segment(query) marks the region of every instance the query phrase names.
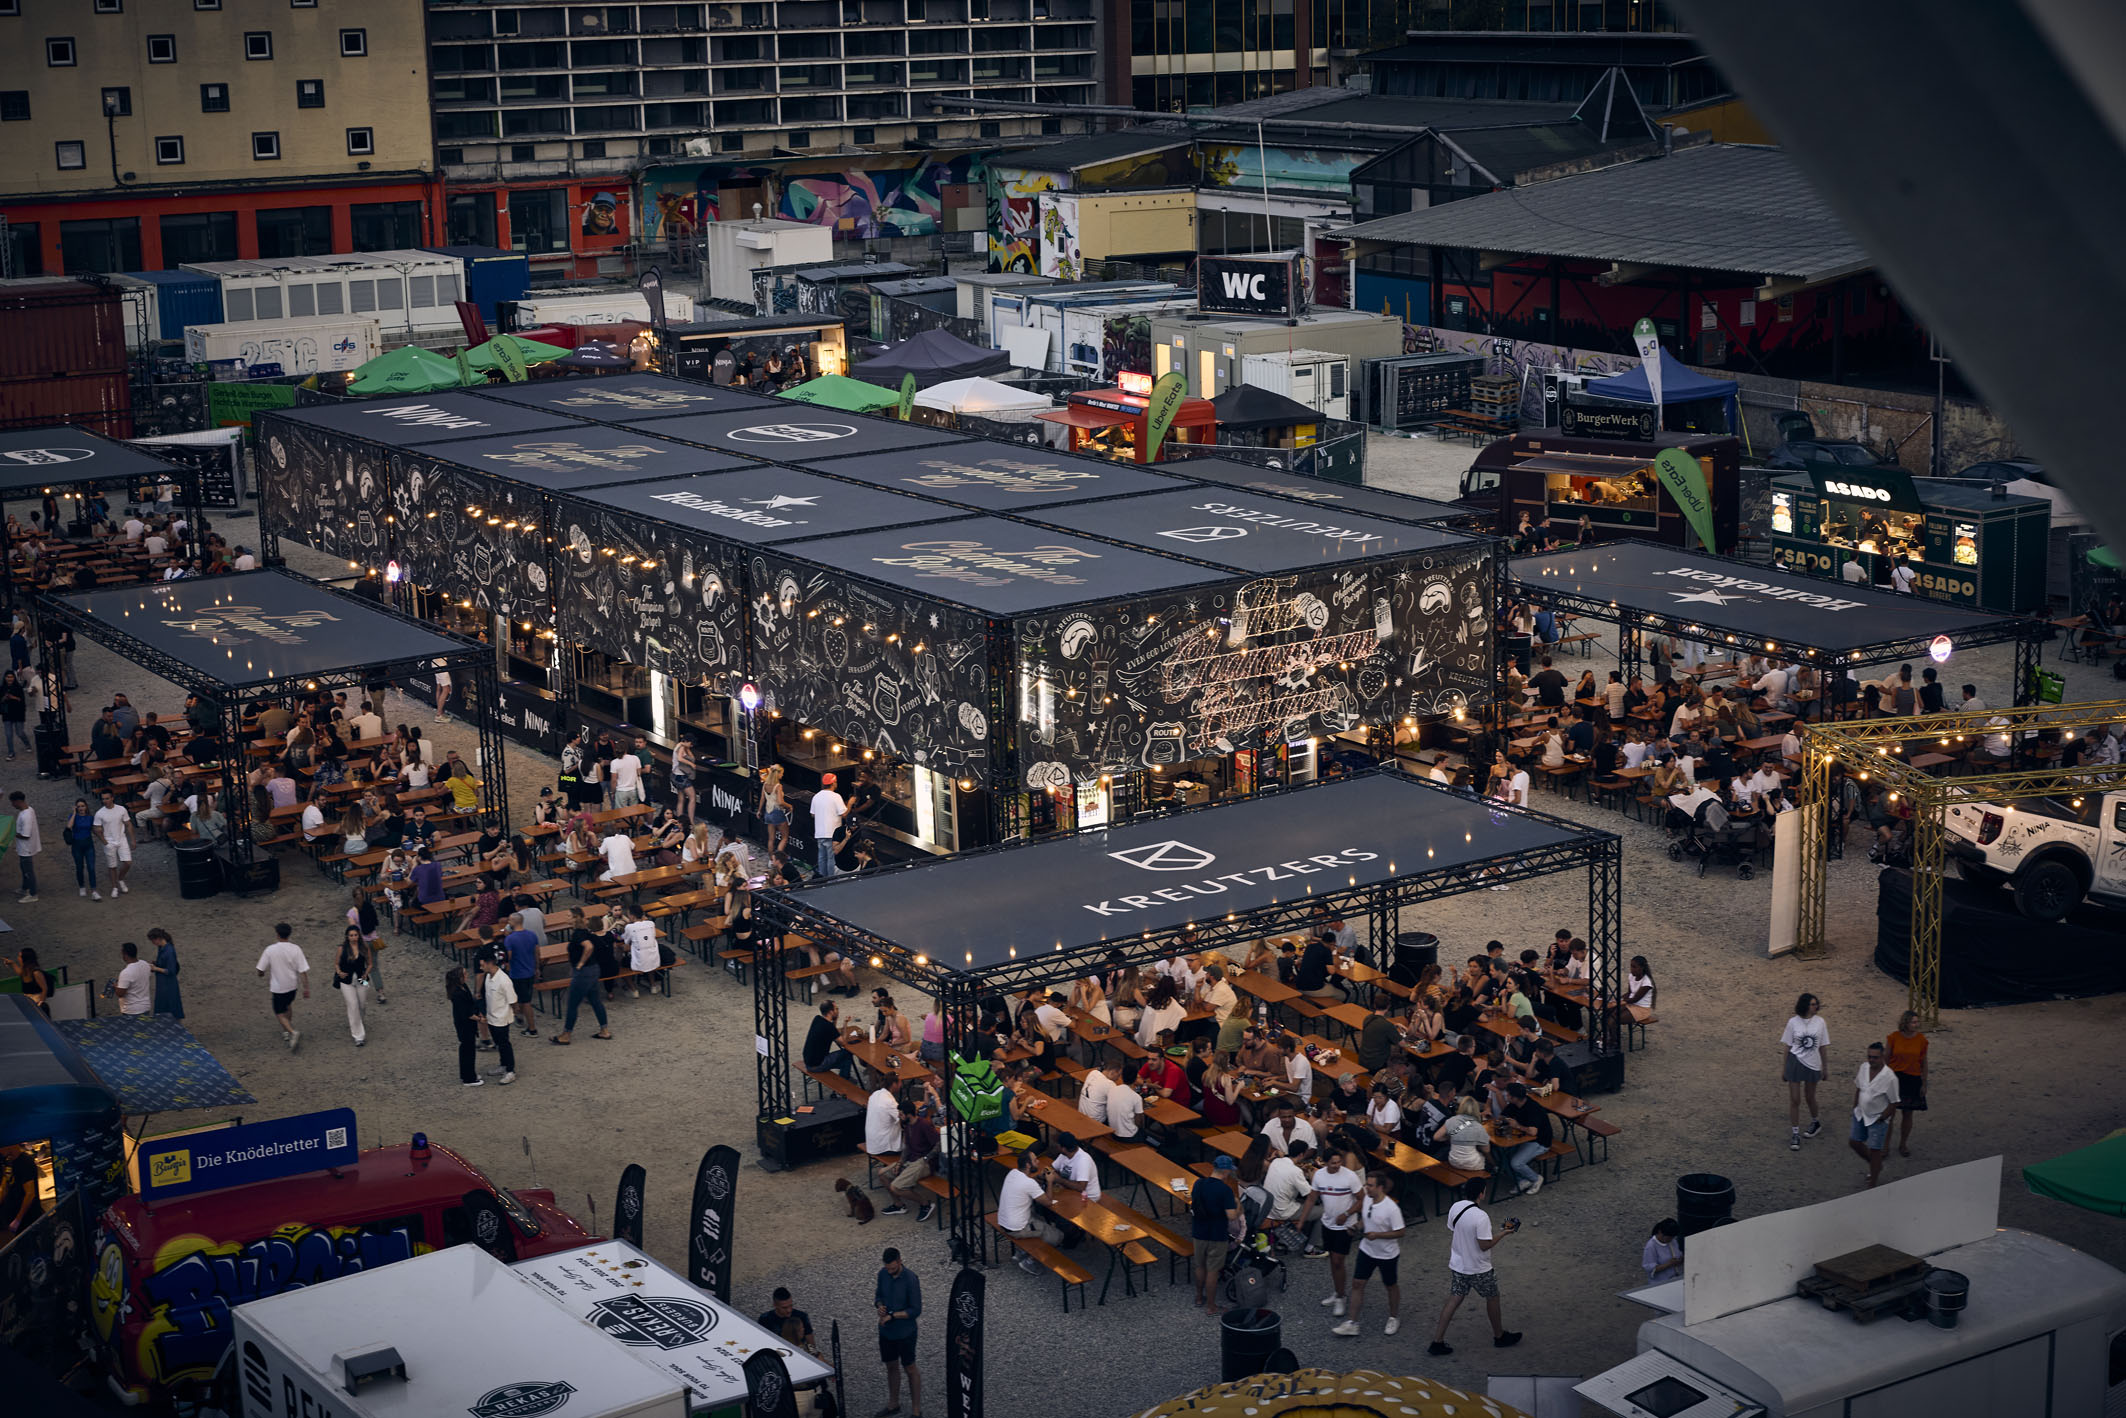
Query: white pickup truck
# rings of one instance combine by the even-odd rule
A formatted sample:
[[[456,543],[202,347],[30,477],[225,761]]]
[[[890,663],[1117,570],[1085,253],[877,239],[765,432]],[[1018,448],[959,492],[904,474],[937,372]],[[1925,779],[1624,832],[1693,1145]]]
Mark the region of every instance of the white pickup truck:
[[[2126,907],[2126,790],[2081,795],[1950,806],[1944,815],[1949,848],[1966,880],[1983,885],[2009,885],[2021,914],[2044,924],[2062,921],[2086,900],[2113,907]]]

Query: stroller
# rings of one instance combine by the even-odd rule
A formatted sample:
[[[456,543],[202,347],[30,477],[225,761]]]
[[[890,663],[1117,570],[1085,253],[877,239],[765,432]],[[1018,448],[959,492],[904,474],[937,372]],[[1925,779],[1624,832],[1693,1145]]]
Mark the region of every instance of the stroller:
[[[1698,876],[1703,876],[1708,866],[1716,863],[1737,866],[1739,879],[1753,879],[1757,837],[1755,824],[1738,824],[1731,817],[1722,803],[1715,797],[1700,805],[1683,837],[1669,846],[1670,860],[1681,861],[1687,855],[1698,856]]]
[[[1281,1256],[1288,1244],[1278,1240],[1264,1223],[1270,1196],[1260,1185],[1246,1185],[1240,1191],[1240,1206],[1244,1229],[1243,1239],[1231,1246],[1217,1285],[1217,1293],[1225,1305],[1235,1305],[1240,1301],[1243,1277],[1253,1273],[1262,1276],[1262,1293],[1282,1293],[1289,1284],[1289,1272]]]

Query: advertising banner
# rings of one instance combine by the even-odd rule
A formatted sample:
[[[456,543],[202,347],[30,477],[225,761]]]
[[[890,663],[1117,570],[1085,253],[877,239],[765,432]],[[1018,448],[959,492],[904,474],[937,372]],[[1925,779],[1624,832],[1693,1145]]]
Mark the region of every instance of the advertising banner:
[[[215,427],[236,426],[250,429],[254,413],[294,407],[296,391],[293,385],[265,382],[214,382],[207,385],[208,418]]]
[[[733,1234],[736,1178],[740,1154],[727,1145],[709,1147],[699,1163],[691,1208],[687,1271],[692,1284],[729,1304],[734,1254]]]
[[[1560,430],[1567,435],[1643,442],[1652,442],[1658,430],[1658,411],[1651,406],[1634,406],[1584,400],[1568,395],[1560,408]]]
[[[193,469],[197,473],[199,505],[210,508],[233,508],[241,505],[240,459],[243,436],[241,429],[233,427],[131,440],[129,444],[151,454]]]
[[[622,1172],[616,1193],[614,1213],[614,1237],[640,1249],[643,1243],[644,1194],[646,1185],[646,1171],[640,1164],[629,1164]]]
[[[1703,468],[1698,459],[1680,449],[1670,448],[1662,451],[1655,459],[1656,475],[1684,515],[1705,549],[1716,552],[1721,550],[1715,529],[1711,494]]]
[[[200,1191],[257,1182],[353,1164],[359,1155],[354,1112],[348,1108],[339,1108],[152,1142],[142,1147],[139,1169],[142,1199],[152,1203]]]
[[[1156,461],[1186,393],[1186,377],[1176,370],[1163,376],[1155,383],[1146,408],[1146,461]]]
[[[1205,256],[1198,259],[1198,309],[1206,313],[1228,314],[1260,318],[1288,318],[1298,314],[1299,283],[1295,278],[1296,261],[1291,255],[1222,257]]]
[[[545,537],[545,499],[541,493],[416,453],[400,453],[391,459],[396,553],[408,581],[495,614],[544,626],[551,618],[548,553]]]
[[[1643,317],[1636,322],[1633,331],[1634,344],[1643,366],[1658,419],[1663,400],[1663,369],[1661,363],[1657,329],[1650,318]]]
[[[983,1418],[984,1406],[983,1340],[986,1304],[984,1275],[971,1267],[962,1267],[954,1278],[948,1301],[946,1341],[947,1418]]]
[[[1899,467],[1851,467],[1843,465],[1821,464],[1809,466],[1807,474],[1825,499],[1907,513],[1919,513],[1925,510],[1911,474]]]
[[[744,1363],[748,1411],[755,1418],[798,1418],[798,1409],[785,1362],[777,1351],[764,1349],[749,1355]]]

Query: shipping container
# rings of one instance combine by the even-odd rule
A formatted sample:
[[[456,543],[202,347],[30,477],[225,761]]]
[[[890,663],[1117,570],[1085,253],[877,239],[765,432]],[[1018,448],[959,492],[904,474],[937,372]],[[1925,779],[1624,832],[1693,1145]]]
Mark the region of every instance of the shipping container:
[[[1285,396],[1330,419],[1341,420],[1349,418],[1349,361],[1346,356],[1318,350],[1295,350],[1245,355],[1242,362],[1242,382]]]
[[[0,381],[0,427],[30,427],[71,423],[112,438],[130,438],[134,432],[129,375],[123,371],[76,375],[54,379],[20,379]]]
[[[138,350],[144,342],[184,340],[187,325],[222,323],[223,313],[220,283],[216,278],[190,270],[129,272],[109,277],[129,308],[124,326],[128,348]]]
[[[499,302],[523,298],[530,286],[529,258],[526,254],[492,246],[454,245],[422,248],[426,252],[459,260],[463,263],[465,295],[460,298],[474,302],[491,328],[499,323]]]
[[[604,292],[536,291],[524,300],[505,304],[505,322],[511,330],[544,324],[615,324],[627,321],[650,322],[648,299],[639,289],[616,287]],[[691,324],[695,318],[695,306],[691,296],[667,290],[663,297],[666,319],[670,325]]]
[[[188,264],[181,269],[212,276],[221,282],[224,324],[372,317],[394,342],[405,343],[404,336],[461,329],[455,303],[465,296],[464,262],[456,257],[418,250],[395,250],[345,255]]]
[[[382,336],[375,318],[302,321],[251,322],[247,324],[194,325],[186,329],[186,355],[192,362],[239,361],[247,368],[263,365],[279,365],[284,376],[353,370],[382,352]]]
[[[0,281],[0,380],[48,380],[125,371],[127,362],[122,299],[116,290],[75,279],[55,277]]]

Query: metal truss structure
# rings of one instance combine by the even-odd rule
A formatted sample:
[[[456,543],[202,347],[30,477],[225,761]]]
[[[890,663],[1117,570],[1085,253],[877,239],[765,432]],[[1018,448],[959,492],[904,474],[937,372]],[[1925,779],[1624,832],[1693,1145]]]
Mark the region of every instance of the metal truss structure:
[[[5,504],[12,500],[32,500],[60,488],[68,494],[84,498],[102,491],[120,491],[130,500],[141,485],[158,480],[150,477],[68,477],[57,470],[35,488],[16,489],[0,494],[0,601],[10,608],[16,604],[17,590],[11,543],[6,525]],[[170,463],[164,480],[175,486],[179,495],[175,505],[183,512],[187,532],[181,553],[188,562],[202,553],[204,530],[201,503],[202,471],[194,466]]]
[[[1943,814],[1949,806],[2101,791],[2126,783],[2126,765],[2035,766],[2020,761],[2026,736],[2051,730],[2069,736],[2109,723],[2126,724],[2126,701],[2103,701],[1802,725],[1803,767],[1798,809],[1802,828],[1797,953],[1811,959],[1825,952],[1825,913],[1831,774],[1834,764],[1862,780],[1880,783],[1913,807],[1912,870],[1908,1003],[1928,1028],[1938,1023],[1945,832]],[[2017,750],[2005,768],[1945,779],[1911,765],[1909,754],[1952,749],[2006,732]]]
[[[1437,899],[1583,868],[1588,874],[1588,938],[1592,962],[1586,1036],[1596,1058],[1624,1054],[1617,1005],[1622,996],[1622,852],[1620,836],[1534,810],[1499,805],[1496,810],[1544,822],[1572,834],[1569,841],[1441,868],[1407,870],[1386,881],[1333,890],[1208,921],[1080,944],[968,971],[952,969],[913,943],[895,941],[849,925],[830,914],[835,882],[797,890],[765,891],[758,898],[764,941],[795,933],[934,997],[945,1024],[947,1051],[965,1057],[984,996],[1060,987],[1090,972],[1146,964],[1175,955],[1238,945],[1307,923],[1318,908],[1370,922],[1375,950],[1392,953],[1402,911]],[[756,1078],[760,1119],[789,1118],[793,1106],[785,964],[781,949],[757,950],[754,963]],[[955,1195],[948,1205],[953,1258],[978,1264],[983,1256],[980,1161],[964,1151],[946,1160]],[[1032,843],[1009,843],[957,855],[953,861],[1038,850],[1045,842],[1079,834],[1064,833]],[[1221,808],[1202,805],[1175,813],[1176,818]],[[887,870],[922,871],[926,864],[914,863]],[[1330,785],[1311,785],[1282,791],[1305,793]],[[1411,777],[1389,766],[1375,772]]]

